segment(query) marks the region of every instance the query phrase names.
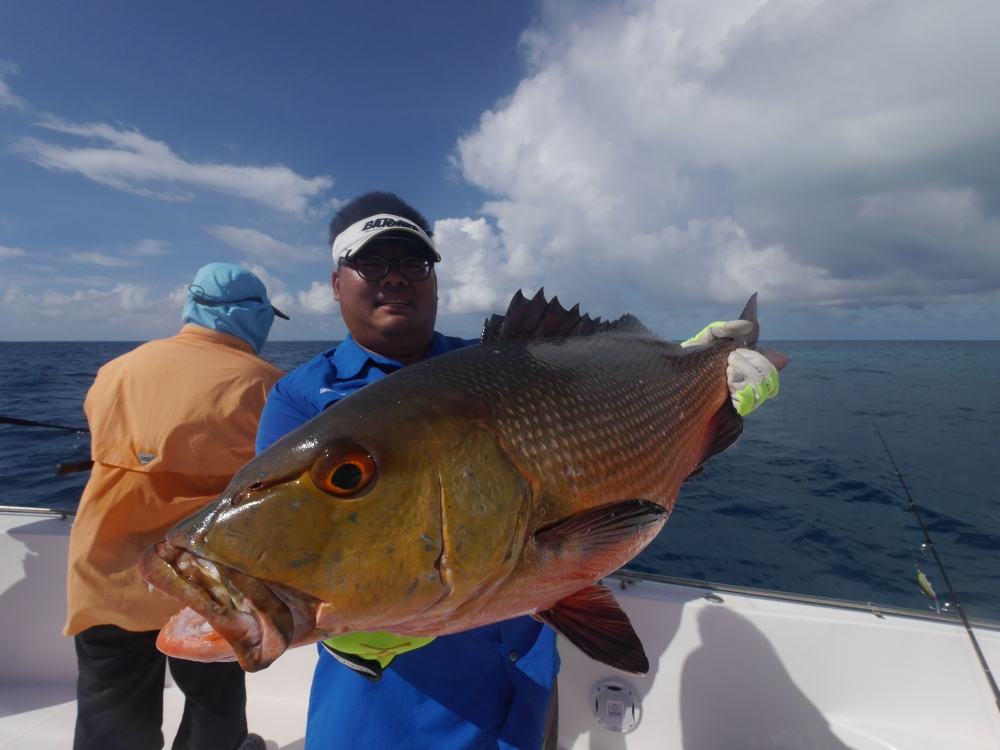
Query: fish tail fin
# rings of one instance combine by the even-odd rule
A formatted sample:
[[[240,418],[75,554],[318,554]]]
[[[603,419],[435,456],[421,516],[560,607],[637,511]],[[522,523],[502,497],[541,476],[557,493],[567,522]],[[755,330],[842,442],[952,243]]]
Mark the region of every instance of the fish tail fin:
[[[790,357],[782,352],[760,349],[758,345],[760,330],[757,313],[757,292],[753,292],[738,318],[752,323],[752,329],[745,339],[739,342],[740,346],[755,349],[761,353],[779,370],[783,369],[790,361]]]
[[[747,348],[752,348],[756,346],[758,342],[760,329],[757,314],[757,292],[754,292],[748,300],[739,316],[739,319],[751,322],[753,326],[744,343]]]

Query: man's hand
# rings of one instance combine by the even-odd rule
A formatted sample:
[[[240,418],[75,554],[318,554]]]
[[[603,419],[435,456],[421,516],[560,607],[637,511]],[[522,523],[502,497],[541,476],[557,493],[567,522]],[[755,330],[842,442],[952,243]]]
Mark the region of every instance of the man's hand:
[[[732,352],[728,358],[727,379],[733,404],[740,416],[748,415],[768,399],[777,395],[779,391],[779,380],[777,368],[762,354],[752,349],[742,348]],[[716,340],[725,338],[738,340],[752,332],[752,322],[737,319],[736,321],[716,321],[703,328],[699,333],[682,343],[681,347],[709,345]]]
[[[767,400],[777,395],[779,391],[779,377],[777,369],[763,354],[751,349],[737,349],[728,356],[727,379],[733,404],[740,416],[748,415]]]
[[[400,636],[383,631],[349,633],[337,636],[322,641],[323,646],[331,656],[367,679],[377,681],[381,678],[383,671],[395,657],[403,653],[417,649],[433,641],[434,637]]]

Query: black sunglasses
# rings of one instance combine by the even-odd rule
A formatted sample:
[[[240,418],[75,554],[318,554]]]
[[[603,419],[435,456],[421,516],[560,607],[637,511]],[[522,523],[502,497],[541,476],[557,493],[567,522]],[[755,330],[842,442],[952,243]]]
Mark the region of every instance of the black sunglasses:
[[[339,259],[338,264],[349,267],[365,280],[371,282],[377,282],[387,277],[392,268],[397,268],[401,275],[411,281],[420,281],[428,278],[433,267],[433,262],[426,257],[414,256],[407,256],[397,259],[391,259],[371,254],[365,254],[358,257]]]

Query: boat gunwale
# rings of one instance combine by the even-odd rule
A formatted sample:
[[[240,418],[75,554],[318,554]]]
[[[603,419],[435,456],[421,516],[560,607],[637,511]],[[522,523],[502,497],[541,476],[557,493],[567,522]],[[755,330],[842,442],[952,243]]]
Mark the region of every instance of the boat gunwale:
[[[940,613],[890,605],[880,605],[870,601],[865,602],[814,595],[794,593],[762,588],[697,580],[633,570],[625,567],[607,577],[619,581],[623,590],[635,583],[648,582],[706,590],[710,592],[723,592],[756,598],[785,602],[807,604],[846,610],[863,611],[880,618],[886,615],[961,625],[961,617],[956,613]],[[1000,631],[1000,620],[968,617],[971,626],[989,630]]]

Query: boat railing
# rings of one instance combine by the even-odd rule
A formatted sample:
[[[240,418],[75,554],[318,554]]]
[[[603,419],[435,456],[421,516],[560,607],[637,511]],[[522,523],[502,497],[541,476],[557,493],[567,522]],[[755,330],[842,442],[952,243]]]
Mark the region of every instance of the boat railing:
[[[20,506],[0,505],[0,513],[9,513],[30,515],[53,516],[64,518],[72,517],[76,515],[76,508],[48,508],[28,506]]]
[[[952,612],[936,612],[930,609],[926,611],[904,607],[877,604],[870,601],[866,602],[813,595],[786,592],[762,588],[697,580],[638,571],[626,567],[614,573],[611,577],[619,582],[623,589],[635,583],[645,581],[707,590],[711,592],[722,592],[775,600],[802,603],[835,608],[867,611],[877,617],[889,615],[925,620],[953,623],[960,622],[958,615]],[[1000,621],[982,618],[969,618],[970,624],[976,627],[1000,631]],[[706,594],[707,599],[713,595]]]

